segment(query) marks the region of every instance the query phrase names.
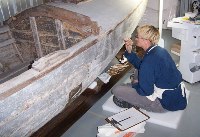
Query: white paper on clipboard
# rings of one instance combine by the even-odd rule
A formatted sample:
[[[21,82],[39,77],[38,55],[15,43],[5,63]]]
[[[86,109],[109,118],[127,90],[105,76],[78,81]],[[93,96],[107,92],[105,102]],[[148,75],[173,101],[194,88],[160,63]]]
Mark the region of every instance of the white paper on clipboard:
[[[106,117],[106,121],[110,123],[118,129],[122,131],[134,126],[149,119],[150,118],[149,116],[145,114],[141,111],[133,107],[129,109],[127,109],[116,114],[107,118]]]

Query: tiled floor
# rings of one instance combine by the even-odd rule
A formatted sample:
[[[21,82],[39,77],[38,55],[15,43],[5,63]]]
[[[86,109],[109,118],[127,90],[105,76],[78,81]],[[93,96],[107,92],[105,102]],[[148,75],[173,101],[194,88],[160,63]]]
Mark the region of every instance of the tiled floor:
[[[187,89],[191,91],[189,100],[189,104],[182,116],[179,124],[177,129],[173,129],[150,123],[147,122],[146,126],[145,124],[145,132],[141,134],[139,134],[135,137],[200,137],[200,106],[199,108],[200,100],[200,82],[194,84],[190,84],[186,83],[185,82]],[[70,128],[61,136],[64,137],[96,137],[97,131],[97,127],[101,125],[106,124],[105,118],[113,114],[111,113],[103,110],[102,107],[103,103],[109,98],[111,94],[110,91],[105,95],[90,109]],[[165,42],[169,45],[174,40],[168,40],[172,32],[168,31],[164,31],[165,35],[164,35],[167,40],[169,41]],[[117,84],[123,83],[128,80],[131,73],[127,73]]]

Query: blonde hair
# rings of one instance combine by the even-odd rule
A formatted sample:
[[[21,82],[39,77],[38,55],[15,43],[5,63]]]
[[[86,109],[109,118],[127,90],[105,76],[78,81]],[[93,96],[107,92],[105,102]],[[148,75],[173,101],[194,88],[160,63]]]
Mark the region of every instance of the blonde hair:
[[[160,37],[159,30],[153,26],[151,25],[143,25],[145,26],[141,26],[137,28],[137,31],[138,35],[139,35],[143,38],[148,40],[154,45],[158,43]]]

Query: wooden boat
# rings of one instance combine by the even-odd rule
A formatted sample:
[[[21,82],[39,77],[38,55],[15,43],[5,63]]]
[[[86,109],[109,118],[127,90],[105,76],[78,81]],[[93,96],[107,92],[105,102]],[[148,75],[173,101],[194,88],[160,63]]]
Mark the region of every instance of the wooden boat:
[[[28,62],[34,60],[32,68],[13,78],[1,84],[0,85],[0,136],[29,136],[36,131],[63,110],[65,106],[76,98],[101,74],[118,52],[123,45],[123,39],[130,36],[138,24],[146,8],[147,0],[92,0],[88,1],[83,1],[77,4],[62,2],[54,2],[28,9],[13,17],[5,22],[9,27],[18,49],[22,58],[18,58],[19,62]]]

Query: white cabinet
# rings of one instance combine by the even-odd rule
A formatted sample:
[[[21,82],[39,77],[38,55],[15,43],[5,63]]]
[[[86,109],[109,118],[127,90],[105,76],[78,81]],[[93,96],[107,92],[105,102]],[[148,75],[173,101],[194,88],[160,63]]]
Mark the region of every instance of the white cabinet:
[[[194,83],[198,81],[200,81],[200,25],[190,24],[192,23],[181,22],[177,22],[169,21],[168,23],[168,27],[172,27],[172,37],[176,38],[180,40],[181,40],[181,45],[180,58],[179,69],[182,74],[184,80],[190,83]]]

